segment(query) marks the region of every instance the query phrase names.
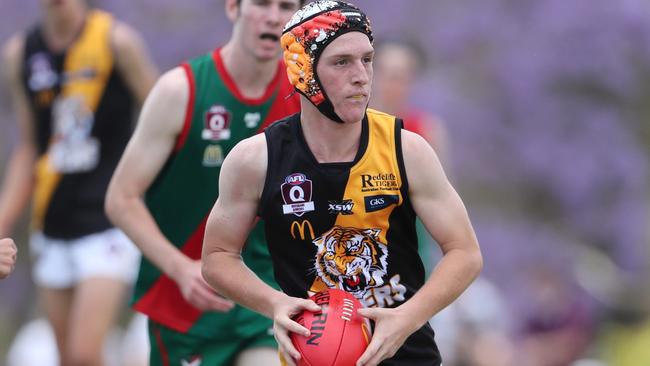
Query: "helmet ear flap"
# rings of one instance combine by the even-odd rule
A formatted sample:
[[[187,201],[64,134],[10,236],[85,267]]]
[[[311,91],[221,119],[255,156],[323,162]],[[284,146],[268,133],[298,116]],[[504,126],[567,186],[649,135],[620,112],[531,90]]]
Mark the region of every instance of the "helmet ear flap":
[[[281,44],[284,50],[283,55],[287,70],[287,74],[290,82],[300,93],[307,97],[310,101],[316,105],[320,104],[325,99],[322,93],[316,93],[310,92],[310,88],[314,88],[314,74],[311,56],[307,52],[303,44],[299,42],[295,35],[290,32],[283,34],[281,40]]]
[[[304,46],[299,42],[296,39],[291,33],[284,34],[281,40],[283,48],[285,49],[284,55],[284,59],[287,69],[288,76],[292,85],[302,92],[306,94],[308,81],[313,75],[311,69],[311,61],[305,50]]]

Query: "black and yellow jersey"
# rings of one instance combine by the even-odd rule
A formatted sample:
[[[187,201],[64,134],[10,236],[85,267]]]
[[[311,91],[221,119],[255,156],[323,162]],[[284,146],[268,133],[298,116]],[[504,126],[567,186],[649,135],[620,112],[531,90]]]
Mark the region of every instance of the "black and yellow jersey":
[[[43,37],[42,25],[36,25],[26,35],[21,75],[32,111],[38,158],[35,175],[36,185],[34,197],[33,226],[53,238],[74,238],[101,231],[111,227],[103,208],[104,197],[108,184],[132,131],[134,99],[115,67],[115,57],[112,46],[111,33],[114,21],[110,14],[99,11],[90,11],[80,32],[74,42],[64,52],[54,52],[49,49]]]
[[[268,149],[268,163],[266,180],[261,198],[259,213],[265,223],[266,236],[273,261],[276,280],[284,291],[291,296],[303,297],[327,288],[339,288],[353,294],[367,307],[397,307],[411,297],[424,283],[424,269],[418,251],[415,221],[416,216],[409,199],[408,188],[401,148],[401,120],[389,115],[369,109],[362,123],[360,146],[354,161],[345,163],[318,163],[307,145],[301,129],[300,116],[294,115],[267,128],[265,132]],[[393,359],[385,361],[382,365],[440,365],[440,358],[431,327],[427,324],[410,337]]]

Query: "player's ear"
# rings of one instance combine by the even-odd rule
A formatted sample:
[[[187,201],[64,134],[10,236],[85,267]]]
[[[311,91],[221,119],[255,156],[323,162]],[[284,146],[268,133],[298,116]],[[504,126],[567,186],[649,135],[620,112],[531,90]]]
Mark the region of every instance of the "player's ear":
[[[235,22],[238,17],[239,13],[239,9],[242,1],[245,1],[243,0],[226,0],[225,3],[225,12],[227,16],[231,22]]]

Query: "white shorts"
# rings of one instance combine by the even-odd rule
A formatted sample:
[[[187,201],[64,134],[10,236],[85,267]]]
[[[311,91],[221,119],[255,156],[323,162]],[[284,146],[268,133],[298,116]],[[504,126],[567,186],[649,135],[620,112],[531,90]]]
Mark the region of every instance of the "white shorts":
[[[90,278],[113,278],[131,284],[136,280],[139,267],[140,253],[136,246],[119,229],[113,228],[105,231],[70,240],[55,239],[47,237],[41,233],[33,233],[30,240],[31,251],[35,258],[33,269],[33,279],[37,285],[48,288],[68,288],[73,287],[81,281]]]

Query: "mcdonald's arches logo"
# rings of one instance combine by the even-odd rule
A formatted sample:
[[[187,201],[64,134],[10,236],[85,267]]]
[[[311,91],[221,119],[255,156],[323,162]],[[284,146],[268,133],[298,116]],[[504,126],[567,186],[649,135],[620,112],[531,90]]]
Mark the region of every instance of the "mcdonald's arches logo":
[[[291,235],[293,239],[297,239],[296,230],[297,228],[297,233],[301,240],[310,240],[314,240],[315,238],[313,227],[311,223],[307,220],[300,221],[292,221],[290,228]],[[307,239],[306,234],[308,234],[311,236]],[[307,233],[306,229],[310,230]]]

